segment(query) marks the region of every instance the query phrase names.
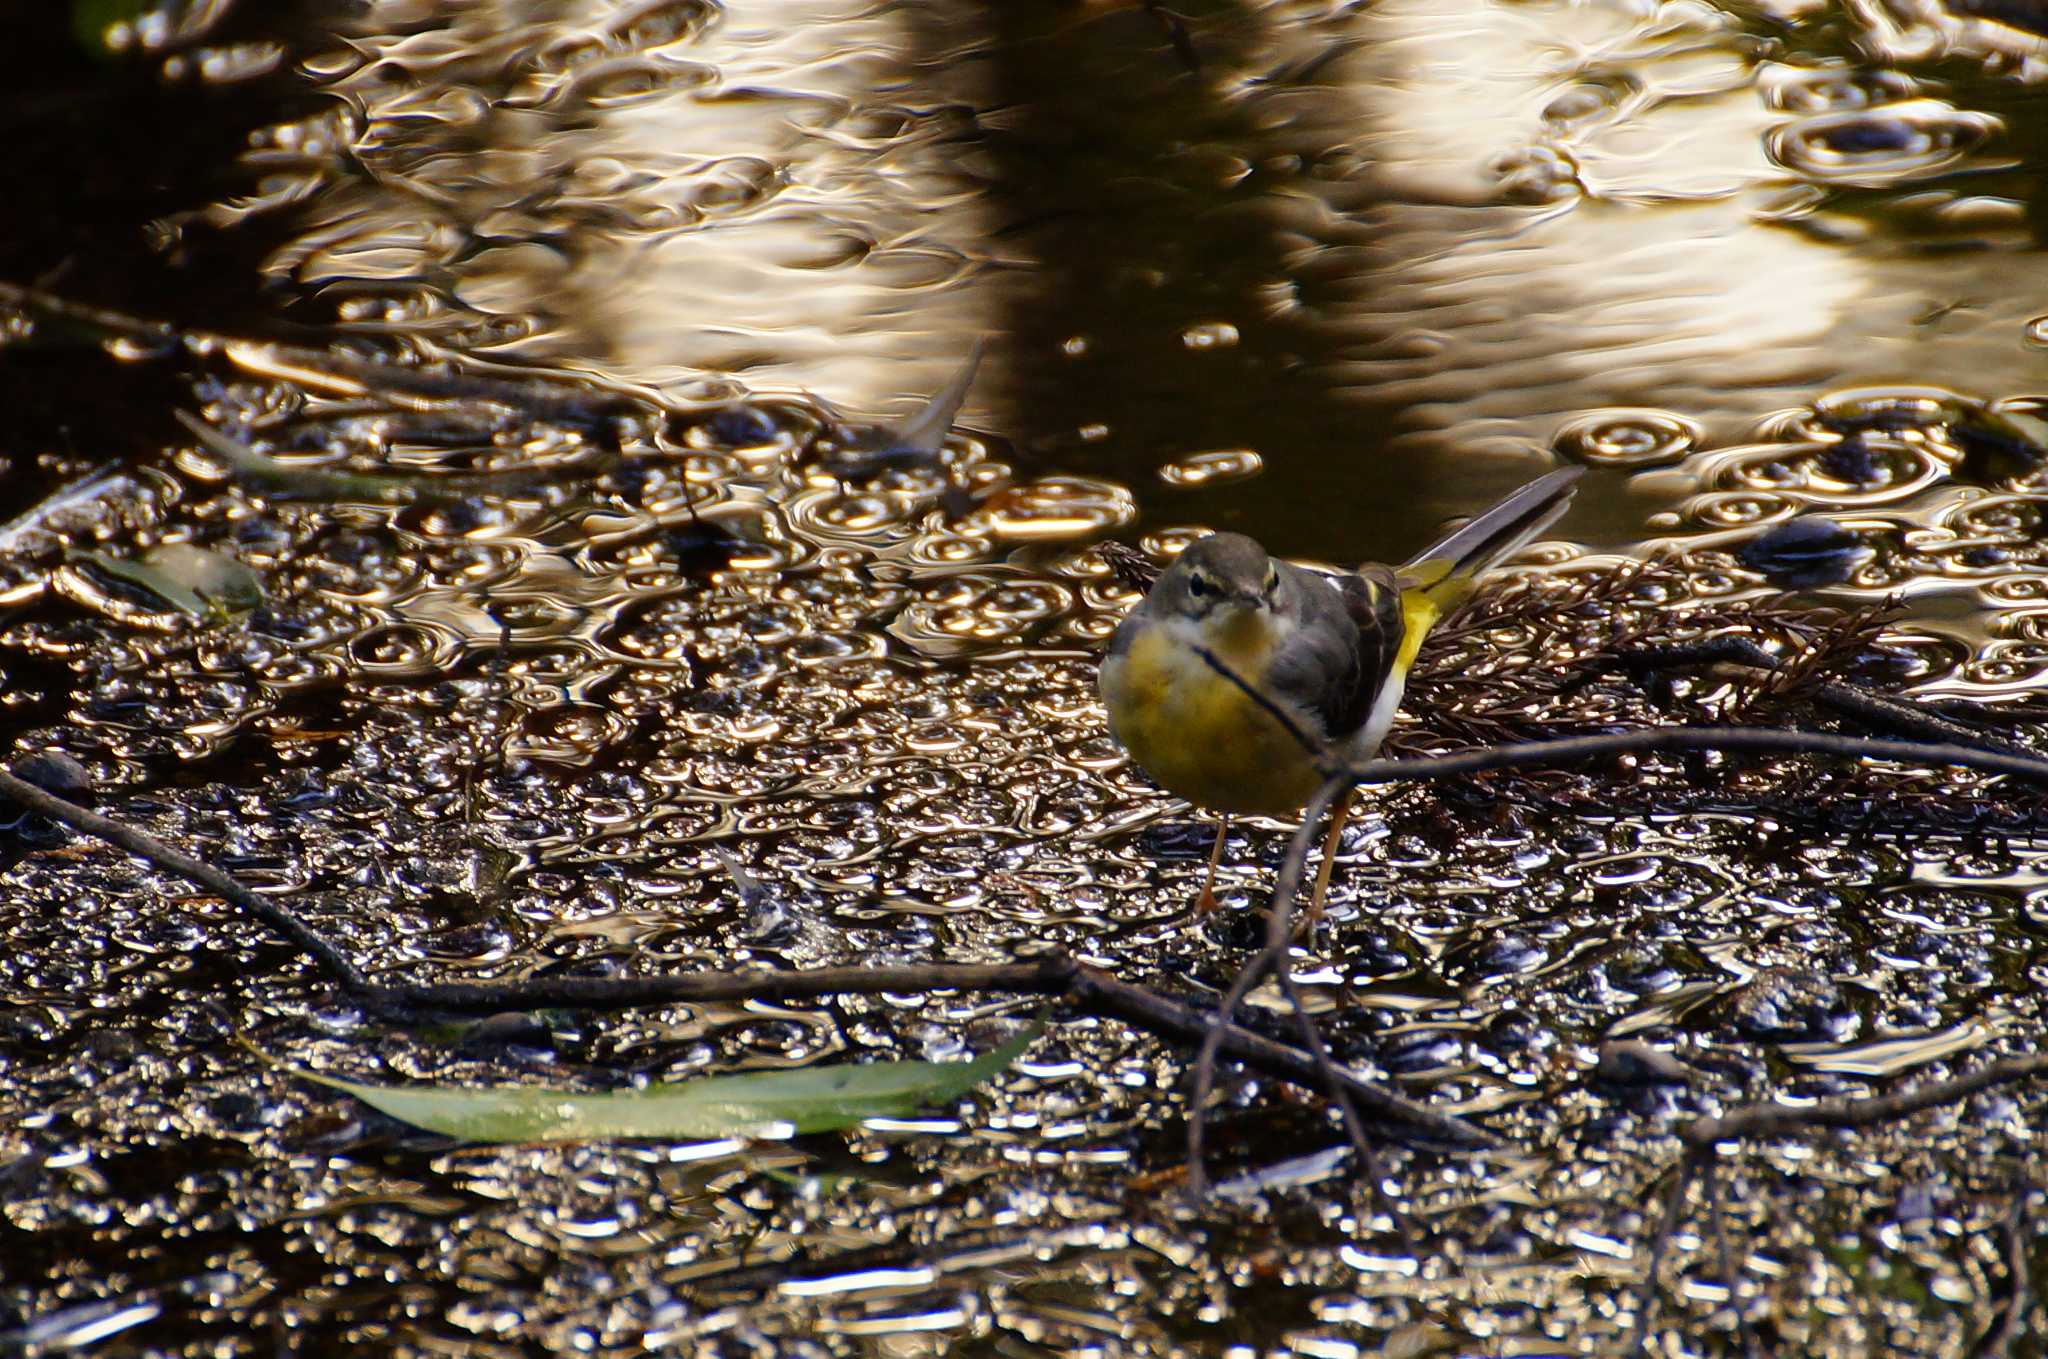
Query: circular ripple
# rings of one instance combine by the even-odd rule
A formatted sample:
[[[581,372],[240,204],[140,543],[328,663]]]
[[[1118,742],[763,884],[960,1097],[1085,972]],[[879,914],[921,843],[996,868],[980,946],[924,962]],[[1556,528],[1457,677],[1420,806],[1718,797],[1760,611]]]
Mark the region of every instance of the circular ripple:
[[[1947,445],[1924,438],[1901,438],[1894,434],[1853,431],[1839,437],[1802,442],[1759,444],[1728,450],[1702,478],[1703,484],[1716,490],[1804,496],[1831,504],[1875,504],[1914,495],[1949,476],[1955,458]]]
[[[367,630],[349,642],[347,649],[351,661],[362,674],[382,678],[424,678],[442,674],[453,664],[461,649],[459,639],[449,630],[419,624],[393,623]]]
[[[1698,526],[1712,531],[1763,525],[1796,513],[1797,506],[1785,496],[1758,492],[1734,491],[1702,495],[1687,508],[1687,516]]]
[[[1813,114],[1861,109],[1910,101],[1919,91],[1913,79],[1897,71],[1835,69],[1801,73],[1795,78],[1776,84],[1769,92],[1770,106],[1784,111]]]
[[[510,741],[511,754],[558,764],[585,765],[624,738],[631,729],[624,715],[593,704],[572,704],[527,714],[523,730]]]
[[[1881,187],[1934,175],[1954,164],[1993,136],[2002,126],[1996,117],[1957,109],[1940,101],[1925,99],[1814,115],[1777,127],[1767,137],[1768,152],[1777,163],[1794,173],[1823,184],[1848,187]]]
[[[1561,456],[1592,466],[1634,469],[1669,465],[1680,461],[1698,447],[1704,436],[1698,424],[1670,412],[1645,408],[1617,408],[1591,412],[1568,423],[1557,432],[1552,445]]]
[[[964,534],[985,534],[999,541],[1031,541],[1087,538],[1112,530],[1134,519],[1137,507],[1129,490],[1115,483],[1083,477],[1049,477],[1000,491],[957,526]]]
[[[1802,440],[1827,441],[1858,432],[1880,432],[1909,435],[1937,433],[1980,403],[1941,387],[1897,387],[1846,388],[1825,395],[1808,408],[1788,411],[1763,422],[1761,433],[1765,440],[1788,442]]]

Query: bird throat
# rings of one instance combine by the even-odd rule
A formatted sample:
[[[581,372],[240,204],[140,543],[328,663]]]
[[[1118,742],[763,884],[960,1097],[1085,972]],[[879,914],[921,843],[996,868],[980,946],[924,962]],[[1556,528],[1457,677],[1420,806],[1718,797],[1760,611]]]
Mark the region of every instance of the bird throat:
[[[1200,629],[1204,643],[1220,663],[1246,682],[1257,685],[1283,632],[1282,621],[1271,612],[1254,608],[1230,608],[1211,616]]]

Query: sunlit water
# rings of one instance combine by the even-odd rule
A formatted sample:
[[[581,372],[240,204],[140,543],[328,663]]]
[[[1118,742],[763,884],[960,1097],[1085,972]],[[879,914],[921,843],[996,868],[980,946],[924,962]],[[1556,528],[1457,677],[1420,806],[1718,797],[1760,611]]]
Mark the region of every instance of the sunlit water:
[[[377,6],[346,32],[289,40],[317,112],[274,118],[162,238],[247,241],[237,316],[260,280],[314,336],[297,347],[122,342],[68,361],[209,414],[305,466],[434,475],[540,471],[511,493],[305,506],[237,487],[200,451],[122,460],[68,442],[8,449],[25,517],[0,529],[6,709],[16,746],[73,751],[126,816],[297,902],[368,964],[417,978],[1006,959],[1051,944],[1161,986],[1220,988],[1251,944],[1281,836],[1257,825],[1232,839],[1219,923],[1186,919],[1208,832],[1121,762],[1093,697],[1094,656],[1130,598],[1088,547],[1113,535],[1165,556],[1202,527],[1235,527],[1304,559],[1394,556],[1560,457],[1592,469],[1548,563],[1581,569],[1665,551],[1678,565],[1625,598],[1614,624],[1741,597],[1857,607],[1904,595],[1901,674],[1927,695],[1999,701],[2029,694],[2048,662],[2042,546],[2041,39],[1939,11],[1410,1],[1191,13],[1192,72],[1142,7],[788,4]],[[1519,806],[1463,789],[1382,795],[1348,840],[1328,931],[1299,963],[1342,1057],[1499,1130],[1519,1150],[1492,1159],[1397,1153],[1392,1170],[1440,1251],[1406,1259],[1320,1111],[1246,1080],[1216,1114],[1221,1198],[1179,1201],[1183,1055],[1108,1024],[1062,1025],[965,1117],[756,1153],[635,1146],[451,1148],[269,1070],[233,1042],[382,1078],[598,1082],[871,1055],[959,1057],[1026,1011],[997,997],[898,998],[593,1019],[501,1049],[467,1050],[372,1028],[222,905],[108,852],[29,839],[6,879],[0,1020],[0,1331],[40,1352],[720,1353],[1215,1352],[1234,1342],[1306,1354],[1610,1352],[1673,1120],[1751,1098],[1817,1098],[2038,1044],[2048,967],[2048,859],[2027,831],[1987,841],[1855,814],[1820,776],[1742,811],[1740,779],[1662,817],[1608,817],[1587,797]],[[1784,1353],[1962,1353],[2002,1289],[1995,1225],[2041,1130],[2038,1095],[1996,1093],[1884,1137],[1756,1153],[1728,1177],[1746,1289]],[[268,603],[248,618],[202,628],[80,555],[206,542],[260,574]],[[990,352],[943,457],[877,457],[874,431],[944,384],[977,336]],[[1732,1347],[1714,1243],[1681,1233],[1669,1346]],[[267,41],[196,5],[173,80],[260,73]],[[502,378],[570,377],[517,399],[364,381],[363,355]],[[1693,1067],[1686,1085],[1631,1085],[1595,1075],[1599,1043],[1657,1041]],[[7,330],[25,364],[64,349],[62,327],[25,312]],[[1468,638],[1471,675],[1528,638]],[[717,848],[767,887],[745,901]]]

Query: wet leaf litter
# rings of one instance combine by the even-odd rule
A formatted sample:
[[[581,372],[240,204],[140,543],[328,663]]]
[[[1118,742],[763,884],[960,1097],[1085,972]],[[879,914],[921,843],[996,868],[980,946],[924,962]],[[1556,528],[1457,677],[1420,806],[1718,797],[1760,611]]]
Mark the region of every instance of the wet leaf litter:
[[[1387,10],[1248,34],[1225,22],[1103,12],[1052,42],[1015,15],[994,49],[1006,86],[903,105],[867,72],[837,123],[799,148],[598,185],[631,147],[513,184],[550,143],[432,152],[469,100],[406,104],[415,85],[480,88],[570,136],[691,105],[675,55],[780,54],[733,13],[660,5],[594,39],[623,60],[558,84],[513,34],[465,33],[453,67],[402,35],[361,36],[380,64],[311,66],[367,118],[363,182],[423,189],[379,240],[376,199],[296,130],[256,148],[297,237],[263,268],[350,334],[289,347],[151,324],[106,342],[108,381],[175,375],[134,410],[185,410],[279,464],[455,488],[447,497],[240,474],[170,426],[101,474],[122,443],[39,438],[30,499],[77,487],[23,523],[4,587],[16,746],[69,751],[112,809],[299,905],[379,977],[592,984],[678,972],[1011,960],[1052,942],[1163,990],[1213,1002],[1254,939],[1279,830],[1239,834],[1225,920],[1191,932],[1177,913],[1193,871],[1173,809],[1117,764],[1085,696],[1101,632],[1129,603],[1087,541],[1113,529],[1156,565],[1198,528],[1231,522],[1304,556],[1398,555],[1546,443],[1628,486],[1452,636],[1401,735],[1417,755],[1658,722],[1736,721],[1910,739],[1896,706],[2030,745],[2034,476],[2023,403],[2013,234],[1997,198],[2026,199],[2024,78],[1936,67],[1876,28],[1841,53],[1803,23],[1773,56],[1697,13],[1655,36],[1562,14],[1587,59],[1525,100],[1488,91],[1451,106],[1543,114],[1472,142],[1515,145],[1513,223],[1410,180],[1355,214],[1359,138],[1471,166],[1484,154],[1378,137],[1385,109],[1352,108],[1324,147],[1312,111],[1384,85],[1368,68],[1403,15]],[[2024,1083],[1831,1142],[1772,1133],[1679,1183],[1666,1133],[1744,1102],[1881,1096],[1989,1067],[2036,1031],[2035,793],[2022,781],[1880,762],[1664,751],[1385,791],[1344,846],[1332,922],[1294,969],[1340,1060],[1507,1135],[1514,1167],[1389,1143],[1385,1179],[1423,1201],[1429,1252],[1404,1253],[1332,1119],[1232,1063],[1212,1107],[1219,1181],[1260,1188],[1175,1216],[1186,1046],[1103,1021],[1063,1022],[959,1131],[858,1128],[822,1139],[853,1175],[828,1199],[737,1162],[657,1170],[646,1146],[423,1150],[337,1099],[221,1058],[217,1004],[301,1064],[347,1070],[374,1043],[405,1081],[570,1086],[863,1056],[952,1062],[986,1041],[987,997],[921,994],[705,1001],[514,1028],[465,1053],[368,1021],[280,948],[180,882],[75,840],[10,869],[6,1057],[27,1121],[4,1146],[27,1280],[0,1300],[34,1342],[200,1347],[287,1314],[310,1342],[637,1352],[652,1343],[716,1344],[721,1308],[767,1342],[854,1348],[929,1335],[1157,1353],[1174,1337],[1271,1347],[1618,1348],[1652,1233],[1631,1211],[1679,1196],[1651,1345],[1949,1354],[2014,1331],[2009,1250],[2038,1112]],[[773,249],[806,284],[806,338],[721,341],[604,321],[617,390],[483,380],[495,357],[597,352],[565,336],[609,300],[506,283],[548,255],[516,233],[582,242],[577,287],[600,283],[605,232],[638,244],[635,284],[718,273],[689,251],[814,210],[835,269]],[[1756,357],[1744,372],[1670,310],[1630,349],[1655,300],[1598,292],[1573,315],[1568,241],[1622,217],[1632,233],[1689,221],[1698,241],[1800,241],[1808,255],[1741,267],[1681,240],[1636,255],[1774,281],[1773,306],[1694,308]],[[94,550],[120,562],[184,541],[247,564],[267,586],[256,608],[192,615],[114,582],[55,589],[83,505]],[[1028,182],[1039,129],[980,109],[1027,107],[1035,45],[1122,103],[1107,177]],[[894,412],[946,386],[976,333],[992,337],[983,375],[939,453],[847,466],[844,410]],[[864,162],[911,186],[925,140],[981,178],[941,194],[948,207],[1014,193],[1019,222],[962,233],[935,201],[912,237],[846,198]],[[1458,290],[1532,260],[1566,310],[1517,343],[1616,341],[1561,388]],[[1832,304],[1835,265],[1876,268],[1891,236],[1944,263],[1885,281],[1817,361],[1774,318]],[[1274,187],[1311,237],[1372,220],[1392,239],[1272,261],[1239,229]],[[1048,294],[1041,325],[939,322],[949,297],[1023,276]],[[905,290],[832,350],[816,334],[848,265]],[[1647,1083],[1598,1075],[1602,1042],[1648,1042],[1691,1074]],[[1362,375],[1361,388],[1432,413],[1402,435],[1321,402]],[[1135,492],[1214,449],[1258,450],[1258,475]],[[847,360],[888,346],[890,309],[958,338],[905,364]],[[1071,249],[1103,209],[1148,256],[1101,268]],[[648,386],[720,400],[721,357],[764,388],[739,406],[646,401]],[[247,1248],[192,1263],[159,1247],[233,1219]],[[483,235],[420,214],[509,186]],[[756,82],[746,108],[816,116],[800,82]],[[1689,129],[1756,157],[1638,157]],[[1439,493],[1403,486],[1402,449],[1436,438]],[[1246,1021],[1292,1040],[1284,996],[1254,991]],[[1384,484],[1385,512],[1349,511],[1348,466]],[[1743,180],[1737,226],[1689,176]],[[174,27],[130,46],[147,69],[182,55]],[[1894,322],[1928,338],[1905,365],[1873,340]],[[761,325],[740,296],[674,314]],[[1207,262],[1199,305],[1175,281],[1179,249]],[[1997,48],[1997,29],[1948,32],[1949,53]],[[208,72],[255,64],[226,31]],[[1148,111],[1181,150],[1148,163]],[[1935,388],[1858,387],[1909,370]],[[1645,538],[1671,560],[1637,573]]]

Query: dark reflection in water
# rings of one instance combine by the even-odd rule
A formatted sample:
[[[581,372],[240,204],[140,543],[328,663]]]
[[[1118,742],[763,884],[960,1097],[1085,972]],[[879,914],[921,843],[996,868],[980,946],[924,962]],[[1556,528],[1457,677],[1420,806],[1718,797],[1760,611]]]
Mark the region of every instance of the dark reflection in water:
[[[508,28],[488,6],[403,34],[359,34],[350,54],[312,63],[341,108],[262,153],[275,203],[305,202],[303,233],[270,269],[327,297],[350,327],[599,371],[689,401],[751,390],[812,391],[866,414],[936,385],[976,333],[996,341],[966,417],[1011,438],[1027,471],[1083,471],[1142,488],[1190,456],[1255,451],[1266,472],[1248,483],[1142,499],[1143,523],[1228,523],[1308,556],[1390,555],[1544,463],[1546,447],[1586,411],[1638,407],[1726,442],[1818,385],[1909,379],[1988,399],[2024,389],[2034,365],[2019,343],[2039,304],[2000,282],[2034,237],[2037,98],[1991,89],[1985,110],[1945,102],[1941,78],[1858,65],[1836,29],[1758,29],[1712,10],[1432,4],[1359,9],[1287,7],[1193,15],[1202,68],[1186,71],[1142,9],[1006,4],[989,30],[981,7],[800,5],[735,13],[671,3]],[[1636,538],[1644,511],[1596,484],[1578,522],[1599,541]],[[352,162],[334,163],[322,138],[351,137]]]
[[[1557,458],[1592,468],[1548,588],[1632,553],[1675,557],[1595,610],[1607,637],[1706,603],[1908,601],[1887,673],[1934,697],[2025,699],[2046,673],[2039,55],[2018,30],[1938,12],[1431,0],[1190,8],[1194,71],[1140,6],[560,1],[358,8],[311,31],[246,6],[176,5],[193,36],[104,71],[69,48],[50,83],[119,92],[95,133],[143,167],[159,120],[191,159],[84,182],[133,237],[94,224],[77,249],[113,276],[57,273],[65,242],[24,232],[13,278],[180,325],[112,333],[30,306],[0,312],[15,517],[0,525],[0,715],[17,746],[70,750],[128,815],[299,901],[355,953],[398,974],[487,975],[1008,958],[1050,941],[1142,981],[1222,985],[1278,852],[1274,827],[1239,828],[1213,930],[1184,918],[1203,837],[1122,762],[1101,728],[1092,657],[1130,598],[1085,546],[1111,532],[1166,553],[1203,525],[1242,527],[1295,556],[1391,555]],[[1751,771],[1699,765],[1700,796],[1636,818],[1459,787],[1378,797],[1345,843],[1330,931],[1301,966],[1342,1057],[1494,1124],[1527,1153],[1476,1162],[1399,1152],[1393,1166],[1442,1252],[1405,1257],[1323,1118],[1248,1083],[1215,1110],[1227,1191],[1197,1210],[1176,1199],[1179,1058],[1118,1029],[1066,1025],[965,1116],[778,1147],[449,1148],[267,1070],[230,1039],[386,1079],[618,1081],[834,1057],[959,1055],[1008,1011],[977,996],[692,1009],[568,1026],[508,1021],[467,1047],[379,1030],[309,987],[291,959],[182,886],[106,852],[23,842],[0,883],[1,1334],[32,1349],[210,1353],[261,1342],[401,1353],[1146,1352],[1245,1344],[1319,1355],[1614,1348],[1670,1121],[1748,1098],[1825,1098],[2032,1043],[2048,985],[2048,867],[2036,838],[1898,834],[1822,770],[1739,815]],[[1991,1232],[2038,1139],[2038,1109],[1997,1095],[1944,1124],[1749,1161],[1731,1181],[1744,1287],[1788,1353],[1962,1353],[2002,1290]],[[264,606],[228,621],[195,620],[107,565],[205,552],[258,574]],[[866,431],[943,386],[976,336],[990,347],[958,434],[940,454],[878,457]],[[1576,638],[1527,623],[1464,635],[1442,673],[1474,693],[1516,653],[1563,665]],[[168,421],[174,404],[248,437],[322,498],[234,480]],[[1691,1283],[1668,1312],[1703,1352],[1735,1352],[1712,1246],[1679,1237]],[[1904,803],[1986,793],[1901,774]]]

